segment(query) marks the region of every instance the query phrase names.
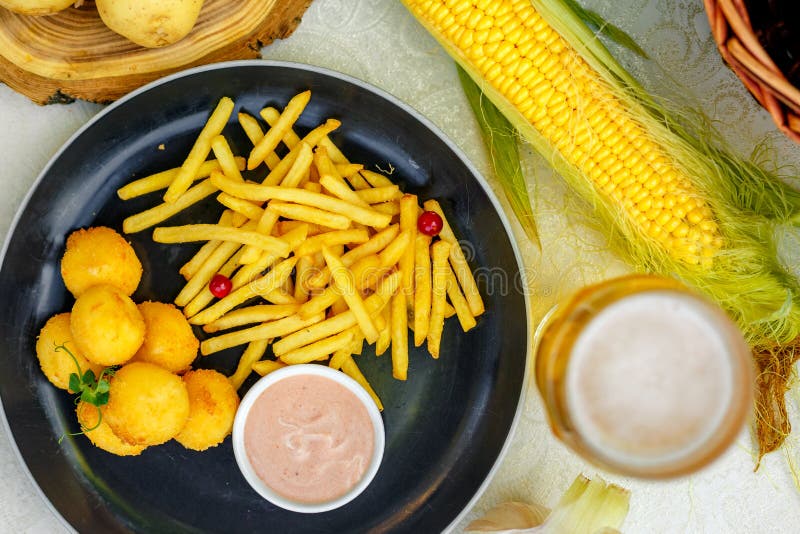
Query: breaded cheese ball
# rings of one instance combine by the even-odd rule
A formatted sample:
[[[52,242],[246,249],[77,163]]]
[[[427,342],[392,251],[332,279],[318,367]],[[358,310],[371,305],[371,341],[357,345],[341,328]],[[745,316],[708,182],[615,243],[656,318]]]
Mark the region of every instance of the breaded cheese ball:
[[[111,228],[103,227],[93,227],[88,229],[80,229],[69,235],[66,244],[66,249],[61,261],[61,274],[67,289],[77,298],[92,286],[105,284],[114,286],[126,295],[131,296],[138,286],[142,275],[142,265],[131,245],[119,234]]]
[[[189,394],[190,410],[189,417],[184,427],[175,439],[185,447],[192,450],[202,451],[220,444],[231,432],[235,415],[239,404],[239,398],[237,392],[225,376],[214,370],[201,369],[188,372],[182,377]]]
[[[67,390],[69,386],[69,376],[73,373],[78,373],[75,363],[68,353],[62,350],[56,350],[57,346],[65,344],[74,357],[83,373],[91,369],[98,377],[104,366],[88,361],[82,354],[73,339],[70,326],[70,313],[61,313],[50,318],[42,328],[36,343],[36,352],[42,371],[51,383],[59,388]]]
[[[128,361],[138,350],[143,342],[145,334],[145,323],[137,307],[129,297],[113,286],[102,285],[89,288],[78,298],[73,306],[71,316],[71,331],[76,344],[86,358],[94,363],[106,366],[120,365]]]
[[[107,422],[104,413],[99,425],[97,426],[99,414],[97,407],[81,400],[76,409],[77,418],[83,432],[94,445],[106,451],[119,456],[133,456],[138,455],[147,447],[140,445],[133,445],[126,442],[119,438],[113,431]],[[99,408],[103,411],[104,407]]]
[[[146,446],[164,443],[177,435],[186,423],[190,411],[189,396],[186,386],[180,377],[154,364],[146,362],[132,362],[119,369],[110,381],[109,401],[104,410],[104,417],[114,433],[129,444]]]
[[[187,370],[196,357],[199,346],[199,342],[185,316],[172,304],[148,301],[137,305],[145,323],[145,335],[143,343],[131,361],[144,361],[156,364],[174,373],[181,373]]]

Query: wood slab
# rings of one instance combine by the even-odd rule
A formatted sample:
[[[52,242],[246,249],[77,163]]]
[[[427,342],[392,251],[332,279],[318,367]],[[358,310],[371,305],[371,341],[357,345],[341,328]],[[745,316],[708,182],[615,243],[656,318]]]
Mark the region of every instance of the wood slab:
[[[183,40],[162,48],[144,48],[109,30],[102,22],[92,0],[77,8],[70,8],[50,16],[39,17],[20,15],[0,7],[0,80],[39,104],[62,103],[80,99],[107,104],[136,88],[160,77],[192,66],[228,60],[260,57],[260,49],[274,40],[288,37],[295,29],[312,0],[205,0],[196,25]]]

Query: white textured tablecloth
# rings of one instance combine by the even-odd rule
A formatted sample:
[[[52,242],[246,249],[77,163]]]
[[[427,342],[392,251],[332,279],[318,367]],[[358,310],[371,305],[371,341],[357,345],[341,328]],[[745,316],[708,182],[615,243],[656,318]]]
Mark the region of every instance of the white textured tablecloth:
[[[264,57],[315,64],[353,75],[390,92],[422,112],[452,138],[487,177],[505,204],[502,194],[493,179],[479,135],[459,87],[453,63],[396,0],[315,0],[294,35],[263,50]],[[628,533],[800,533],[800,494],[789,466],[796,460],[797,436],[791,437],[785,450],[766,457],[759,472],[753,473],[753,444],[745,431],[734,446],[712,466],[688,478],[665,482],[643,482],[605,474],[606,478],[632,490],[631,511],[623,527]],[[718,121],[718,128],[736,149],[746,154],[765,137],[781,164],[800,164],[800,150],[778,134],[764,111],[758,108],[716,53],[701,0],[594,0],[582,2],[600,11],[609,20],[629,31],[662,67],[683,84],[706,114]],[[582,224],[583,205],[530,154],[525,154],[545,255],[540,255],[515,227],[531,280],[535,321],[558,299],[585,282],[626,271],[626,266],[604,251],[602,238]],[[0,180],[4,193],[0,198],[0,235],[5,235],[28,188],[59,146],[102,107],[84,102],[40,108],[0,83]],[[595,475],[598,471],[574,456],[550,435],[537,393],[531,388],[512,445],[484,494],[456,530],[486,509],[505,500],[537,501],[551,507],[577,474]],[[67,531],[36,490],[16,456],[4,429],[0,433],[0,532],[55,533]],[[797,388],[790,395],[791,413],[797,413]]]

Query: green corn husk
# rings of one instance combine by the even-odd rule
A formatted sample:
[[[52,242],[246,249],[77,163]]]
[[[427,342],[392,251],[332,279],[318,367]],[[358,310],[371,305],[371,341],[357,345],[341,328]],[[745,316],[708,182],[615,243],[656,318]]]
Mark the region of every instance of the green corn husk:
[[[466,96],[480,127],[483,138],[488,150],[495,174],[500,181],[510,205],[527,236],[541,251],[541,245],[520,161],[517,131],[494,104],[484,97],[480,89],[462,68],[456,67]]]
[[[640,230],[620,207],[595,189],[591,181],[565,159],[500,92],[488,83],[461,52],[422,17],[420,21],[434,36],[517,130],[593,208],[593,214],[608,235],[609,248],[628,260],[634,269],[678,278],[716,301],[739,325],[752,348],[759,373],[756,403],[756,432],[760,456],[778,448],[790,430],[784,397],[800,343],[800,285],[779,260],[775,238],[775,230],[796,224],[800,215],[800,194],[787,186],[774,174],[722,148],[719,135],[701,118],[684,111],[670,109],[653,99],[615,59],[584,21],[571,0],[530,0],[535,9],[583,58],[600,76],[618,99],[684,175],[689,177],[712,211],[725,245],[713,257],[713,266],[691,265],[673,257],[657,242]]]

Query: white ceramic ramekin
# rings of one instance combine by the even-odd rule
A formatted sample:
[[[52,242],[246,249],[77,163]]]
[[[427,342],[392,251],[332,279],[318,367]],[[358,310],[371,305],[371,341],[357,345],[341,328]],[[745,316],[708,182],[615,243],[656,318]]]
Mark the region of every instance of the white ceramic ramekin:
[[[267,500],[277,506],[292,511],[306,513],[317,513],[331,510],[342,506],[356,498],[370,483],[377,472],[383,457],[385,442],[385,434],[382,418],[379,411],[371,397],[357,382],[341,372],[322,365],[311,364],[288,366],[268,374],[255,383],[241,401],[234,422],[232,433],[232,442],[236,461],[244,477],[254,490]],[[280,381],[293,376],[320,376],[331,380],[343,386],[355,395],[367,410],[374,430],[374,443],[372,457],[362,479],[345,494],[333,500],[317,503],[300,502],[288,499],[274,491],[256,474],[245,449],[244,432],[246,420],[255,401],[266,389]]]

